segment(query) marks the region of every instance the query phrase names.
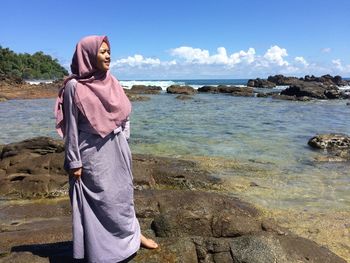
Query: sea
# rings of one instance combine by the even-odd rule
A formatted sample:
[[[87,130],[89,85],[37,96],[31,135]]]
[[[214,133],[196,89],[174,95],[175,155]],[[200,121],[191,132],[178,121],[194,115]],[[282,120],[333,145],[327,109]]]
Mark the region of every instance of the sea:
[[[227,85],[246,86],[247,79],[194,79],[190,80],[120,80],[121,85],[125,88],[130,88],[134,85],[153,85],[162,87],[161,95],[148,95],[151,99],[147,101],[134,102],[131,117],[131,136],[130,145],[133,153],[148,154],[198,160],[208,167],[213,174],[226,180],[232,187],[232,194],[269,208],[285,208],[320,211],[350,211],[350,162],[317,162],[320,157],[325,156],[327,152],[311,149],[307,144],[309,139],[318,134],[329,133],[339,133],[350,134],[350,107],[347,100],[317,100],[304,102],[252,97],[237,97],[225,94],[211,94],[201,93],[194,95],[192,100],[183,101],[176,99],[176,95],[166,94],[166,88],[172,84],[187,85],[197,88],[206,85]],[[59,138],[54,129],[54,99],[37,99],[33,100],[11,100],[0,103],[0,144],[6,144],[37,136],[47,136]],[[262,90],[268,92],[279,92],[286,87]]]

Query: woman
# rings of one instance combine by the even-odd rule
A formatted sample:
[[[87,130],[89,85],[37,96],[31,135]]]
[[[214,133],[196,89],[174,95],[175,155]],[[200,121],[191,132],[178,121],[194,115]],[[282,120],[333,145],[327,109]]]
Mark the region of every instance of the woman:
[[[65,169],[70,173],[70,198],[72,207],[73,227],[73,257],[77,259],[85,258],[90,262],[106,263],[122,261],[135,254],[141,245],[147,248],[157,248],[157,244],[153,240],[145,238],[141,233],[139,224],[135,214],[133,199],[133,188],[131,166],[131,155],[127,140],[129,136],[129,124],[128,117],[131,111],[131,105],[118,81],[109,73],[110,61],[110,46],[107,36],[88,36],[79,41],[73,56],[71,67],[72,74],[65,81],[64,87],[60,90],[56,105],[56,128],[60,135],[65,138]]]

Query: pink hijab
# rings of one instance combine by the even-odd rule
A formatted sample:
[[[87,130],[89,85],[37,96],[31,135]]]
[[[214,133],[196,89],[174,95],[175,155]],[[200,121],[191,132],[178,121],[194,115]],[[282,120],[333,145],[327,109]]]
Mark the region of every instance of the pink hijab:
[[[64,80],[64,86],[60,89],[56,103],[55,109],[56,123],[56,129],[61,137],[65,137],[65,124],[63,110],[64,89],[67,82],[73,78],[78,81],[76,87],[75,96],[74,100],[79,110],[88,120],[91,125],[101,137],[105,137],[116,128],[122,124],[124,120],[128,117],[131,111],[131,103],[125,94],[123,89],[116,78],[107,71],[102,71],[96,68],[97,56],[100,47],[104,41],[110,46],[107,36],[89,36],[80,40],[77,45],[72,61],[71,68],[72,74]]]

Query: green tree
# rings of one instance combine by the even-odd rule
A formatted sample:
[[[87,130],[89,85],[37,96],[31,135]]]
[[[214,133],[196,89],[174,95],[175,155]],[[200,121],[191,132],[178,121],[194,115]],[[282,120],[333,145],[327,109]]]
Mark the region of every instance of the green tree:
[[[54,59],[49,55],[44,54],[41,50],[31,55],[27,53],[21,54],[23,53],[17,54],[8,48],[4,48],[0,45],[0,71],[1,75],[12,77],[20,77],[26,79],[58,79],[63,77],[68,74],[67,70],[60,65],[57,59]]]

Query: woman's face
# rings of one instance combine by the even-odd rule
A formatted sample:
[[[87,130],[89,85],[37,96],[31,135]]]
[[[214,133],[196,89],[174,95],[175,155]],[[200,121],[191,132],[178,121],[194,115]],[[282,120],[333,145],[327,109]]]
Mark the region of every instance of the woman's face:
[[[97,68],[103,71],[105,71],[109,70],[110,62],[110,50],[106,42],[103,42],[98,52],[97,57]]]

